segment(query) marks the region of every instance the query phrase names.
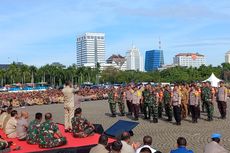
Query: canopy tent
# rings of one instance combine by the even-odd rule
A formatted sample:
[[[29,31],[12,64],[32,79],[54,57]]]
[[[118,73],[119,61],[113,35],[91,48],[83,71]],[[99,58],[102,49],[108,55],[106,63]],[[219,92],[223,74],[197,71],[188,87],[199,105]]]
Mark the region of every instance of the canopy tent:
[[[218,79],[214,74],[213,72],[210,77],[202,82],[207,82],[207,81],[211,82],[211,86],[216,87],[220,86],[219,85],[219,82],[223,80]]]

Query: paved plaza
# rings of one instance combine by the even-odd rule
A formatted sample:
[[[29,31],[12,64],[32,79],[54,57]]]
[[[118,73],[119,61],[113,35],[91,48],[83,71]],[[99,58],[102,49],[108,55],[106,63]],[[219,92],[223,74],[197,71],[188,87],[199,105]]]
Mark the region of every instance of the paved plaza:
[[[135,135],[131,138],[135,142],[142,142],[143,136],[148,135],[153,136],[153,146],[164,153],[168,153],[170,150],[176,146],[176,140],[180,135],[186,138],[188,142],[188,148],[192,149],[197,153],[202,153],[204,147],[210,140],[210,136],[213,132],[217,132],[222,134],[221,145],[224,145],[226,149],[230,150],[230,110],[228,106],[228,115],[226,120],[218,119],[219,115],[218,111],[215,105],[214,121],[210,122],[204,120],[208,117],[203,112],[197,124],[190,123],[191,119],[190,117],[183,121],[181,126],[177,126],[172,123],[167,122],[163,120],[159,120],[159,123],[151,123],[145,120],[141,119],[137,122],[141,123],[133,130]],[[111,118],[107,101],[95,101],[91,102],[83,102],[82,105],[83,110],[83,114],[87,119],[93,123],[103,124],[104,129],[106,129],[120,119],[127,120],[131,120],[130,118],[117,116],[116,118]],[[64,112],[62,104],[53,104],[51,105],[33,106],[29,106],[25,108],[19,108],[19,110],[27,110],[30,114],[30,120],[34,118],[34,114],[37,112],[50,112],[54,114],[54,121],[62,123],[64,122]]]

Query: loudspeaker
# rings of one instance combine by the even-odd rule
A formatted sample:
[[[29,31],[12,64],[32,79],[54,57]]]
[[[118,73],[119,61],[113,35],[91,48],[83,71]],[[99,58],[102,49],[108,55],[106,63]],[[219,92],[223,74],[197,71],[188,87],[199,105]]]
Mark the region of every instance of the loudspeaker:
[[[136,127],[139,123],[137,122],[122,120],[120,120],[118,121],[105,131],[105,134],[111,137],[119,138],[123,132],[129,132],[131,136],[132,135],[133,135],[132,129]]]
[[[104,130],[102,125],[100,124],[93,124],[95,128],[95,133],[102,134],[104,133]]]

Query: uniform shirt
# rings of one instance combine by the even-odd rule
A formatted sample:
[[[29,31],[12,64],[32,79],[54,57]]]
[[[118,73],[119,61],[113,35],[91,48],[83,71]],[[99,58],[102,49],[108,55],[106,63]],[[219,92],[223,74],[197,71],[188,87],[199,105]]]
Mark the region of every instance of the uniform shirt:
[[[3,129],[3,123],[5,119],[6,118],[8,113],[7,112],[3,112],[0,116],[0,129]]]
[[[169,153],[193,153],[193,151],[191,150],[186,149],[188,148],[181,146],[183,147],[178,147],[177,149],[169,151],[171,152]]]
[[[88,153],[109,153],[109,152],[105,147],[104,145],[100,144],[96,145],[95,147],[91,148],[90,152]]]
[[[218,142],[213,141],[209,143],[205,146],[204,151],[204,153],[227,153],[229,152],[217,143]]]
[[[28,123],[27,119],[26,119],[22,117],[21,118],[17,120],[17,128],[16,126],[17,137],[18,139],[22,139],[26,137],[27,135],[27,131]]]
[[[140,98],[138,94],[138,91],[135,91],[132,96],[133,96],[132,99],[132,103],[135,104],[140,104]]]
[[[57,125],[53,122],[49,120],[48,120],[44,122],[43,122],[40,127],[39,138],[39,145],[45,146],[52,147],[51,145],[52,145],[54,139],[56,139],[54,135],[56,134],[59,129]]]
[[[125,141],[121,141],[122,145],[122,148],[120,153],[135,153],[135,151],[133,147],[126,142]]]
[[[74,88],[72,88],[68,86],[66,86],[62,91],[64,95],[64,107],[68,107],[66,108],[70,107],[74,107]]]
[[[37,144],[38,142],[39,135],[40,125],[41,125],[40,122],[41,121],[39,121],[35,119],[36,120],[31,121],[29,124],[27,134],[27,143],[32,144]]]
[[[129,91],[126,91],[126,99],[130,101],[132,101],[132,94],[133,94],[131,90],[127,90]]]
[[[75,134],[80,134],[80,133],[84,134],[84,129],[89,126],[90,126],[90,124],[86,118],[79,116],[74,116],[71,121],[72,125],[72,132]]]
[[[226,103],[227,99],[227,88],[225,87],[221,87],[218,89],[217,100],[220,101],[225,101]]]
[[[195,91],[191,91],[189,94],[189,105],[198,105],[198,93]]]
[[[6,125],[5,130],[6,135],[12,135],[17,136],[16,133],[17,119],[16,121],[15,117],[11,117],[8,121]]]
[[[177,91],[173,91],[172,104],[173,106],[177,106],[181,104],[181,97],[179,92]]]

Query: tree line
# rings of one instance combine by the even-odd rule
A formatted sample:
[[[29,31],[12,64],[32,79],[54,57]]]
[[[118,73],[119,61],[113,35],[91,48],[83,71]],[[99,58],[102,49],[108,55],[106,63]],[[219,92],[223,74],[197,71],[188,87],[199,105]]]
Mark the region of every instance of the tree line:
[[[70,66],[66,67],[61,65],[50,65],[48,64],[38,68],[38,67],[21,64],[12,63],[5,69],[0,69],[0,85],[2,86],[7,84],[22,83],[22,84],[27,83],[47,82],[49,84],[53,86],[58,86],[63,85],[66,80],[70,80],[75,84],[81,84],[85,82],[100,83],[118,83],[141,82],[168,82],[172,83],[179,82],[191,82],[202,81],[206,79],[213,73],[219,78],[224,80],[228,82],[230,81],[230,64],[226,63],[223,63],[219,66],[213,67],[215,66],[209,65],[207,66],[203,65],[198,68],[186,67],[175,67],[166,69],[161,71],[143,72],[130,70],[122,71],[117,69],[113,67],[109,67],[104,70],[100,70],[100,65],[97,63],[96,68],[84,67],[78,67],[74,64]]]

